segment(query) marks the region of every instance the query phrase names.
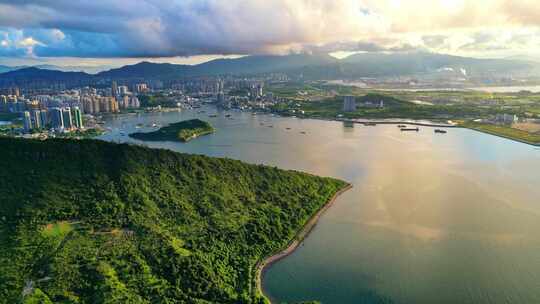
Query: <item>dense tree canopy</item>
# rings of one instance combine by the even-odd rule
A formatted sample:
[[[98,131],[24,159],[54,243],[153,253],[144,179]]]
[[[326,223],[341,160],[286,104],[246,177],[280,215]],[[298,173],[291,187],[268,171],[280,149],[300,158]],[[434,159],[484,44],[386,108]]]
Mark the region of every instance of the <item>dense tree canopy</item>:
[[[0,303],[173,303],[261,303],[266,301],[254,285],[254,265],[262,258],[286,245],[306,222],[344,183],[338,180],[262,166],[245,164],[239,161],[181,154],[169,151],[90,140],[52,140],[42,141],[0,138]]]
[[[129,134],[130,137],[141,140],[148,141],[175,141],[186,142],[197,137],[213,133],[215,130],[209,123],[198,119],[192,119],[171,124],[161,128],[157,131],[145,133],[135,133]]]

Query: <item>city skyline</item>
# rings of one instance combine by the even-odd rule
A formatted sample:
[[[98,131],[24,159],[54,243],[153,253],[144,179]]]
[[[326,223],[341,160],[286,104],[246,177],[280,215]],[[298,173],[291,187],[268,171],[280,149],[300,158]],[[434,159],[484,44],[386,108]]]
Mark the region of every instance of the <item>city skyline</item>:
[[[225,56],[234,57],[257,54],[330,53],[338,56],[358,52],[400,52],[423,51],[475,57],[487,57],[500,58],[520,56],[535,59],[540,50],[540,21],[534,1],[485,0],[481,1],[455,0],[425,1],[421,0],[403,1],[342,0],[288,1],[170,1],[147,0],[143,1],[99,1],[73,3],[68,1],[16,1],[2,0],[0,4],[0,64],[15,65],[50,64],[92,66],[118,66],[145,60],[189,64],[194,64]]]

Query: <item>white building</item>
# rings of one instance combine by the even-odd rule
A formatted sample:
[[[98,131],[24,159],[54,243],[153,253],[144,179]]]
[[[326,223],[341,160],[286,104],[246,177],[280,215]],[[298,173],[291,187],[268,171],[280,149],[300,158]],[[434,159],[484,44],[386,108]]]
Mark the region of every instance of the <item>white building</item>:
[[[517,115],[509,114],[503,113],[505,114],[497,114],[496,117],[496,122],[504,124],[510,124],[518,122],[518,119]]]
[[[32,128],[32,126],[31,115],[29,111],[25,111],[24,110],[23,115],[24,131],[29,132]]]

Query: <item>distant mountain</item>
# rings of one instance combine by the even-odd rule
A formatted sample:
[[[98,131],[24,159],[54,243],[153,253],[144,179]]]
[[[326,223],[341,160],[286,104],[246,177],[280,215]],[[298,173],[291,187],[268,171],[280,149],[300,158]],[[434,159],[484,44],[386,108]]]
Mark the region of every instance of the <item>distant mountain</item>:
[[[416,52],[414,53],[394,53],[390,54],[380,53],[361,53],[352,55],[341,60],[344,75],[355,76],[384,76],[413,75],[413,74],[434,72],[444,69],[464,70],[469,74],[498,73],[502,73],[532,68],[533,64],[531,62],[514,60],[496,59],[481,59],[455,56],[431,53]]]
[[[186,77],[212,75],[233,74],[256,74],[276,72],[289,72],[308,67],[326,67],[331,64],[336,64],[338,60],[328,55],[318,55],[296,54],[295,55],[279,56],[249,56],[233,59],[218,59],[196,65],[181,65],[165,63],[157,63],[143,62],[133,65],[129,65],[119,68],[99,73],[97,75],[103,78],[158,78],[165,79]]]
[[[513,60],[526,61],[531,62],[540,63],[540,56],[524,55],[515,55],[517,56],[512,56],[504,58],[507,60]]]
[[[93,76],[83,72],[67,72],[52,70],[36,68],[37,67],[29,67],[16,70],[1,74],[0,77],[5,78],[9,77],[15,79],[50,79],[59,80],[71,78],[89,78]]]
[[[28,66],[30,65],[16,66],[12,66],[0,65],[0,74],[3,73],[32,67],[41,69],[50,70],[62,71],[67,72],[83,72],[95,74],[96,73],[110,69],[110,66],[101,65],[99,66],[60,66],[48,64],[42,64],[40,65],[36,65]]]
[[[142,78],[166,78],[183,77],[190,73],[189,72],[194,66],[172,64],[168,63],[159,63],[141,62],[133,65],[128,65],[118,68],[98,73],[97,76],[103,78],[121,78],[125,79]]]
[[[83,72],[67,72],[43,69],[41,69],[34,67],[28,67],[0,74],[0,86],[23,85],[31,83],[35,85],[38,83],[42,83],[47,85],[53,83],[61,83],[68,86],[73,85],[78,85],[90,83],[93,80],[94,76]]]
[[[322,55],[295,54],[283,56],[248,56],[235,59],[218,59],[197,65],[196,68],[199,74],[207,74],[211,73],[218,74],[254,74],[276,72],[287,72],[310,67],[325,67],[333,64],[337,64],[338,59],[326,54]]]
[[[539,68],[540,64],[529,61],[501,59],[480,59],[429,53],[417,52],[413,53],[363,53],[352,55],[340,60],[328,55],[297,54],[282,56],[249,56],[233,59],[219,59],[196,65],[182,65],[166,63],[157,63],[143,62],[101,72],[94,75],[83,72],[69,72],[57,71],[61,67],[51,66],[40,66],[48,69],[40,69],[35,67],[25,68],[0,74],[0,85],[27,83],[40,81],[44,84],[64,81],[74,85],[89,83],[93,81],[126,80],[152,79],[169,80],[198,76],[233,75],[253,75],[267,73],[284,73],[294,78],[309,80],[339,79],[365,77],[377,77],[415,75],[434,73],[435,75],[482,76],[511,75],[510,73],[532,72]]]
[[[352,55],[340,60],[328,55],[316,55],[300,54],[281,56],[249,56],[233,59],[219,59],[196,65],[178,65],[172,64],[143,62],[96,74],[103,78],[121,78],[125,79],[142,78],[149,78],[170,79],[195,76],[232,74],[257,74],[279,72],[306,79],[330,79],[364,77],[399,76],[435,72],[442,70],[452,70],[469,75],[507,73],[507,72],[531,69],[535,64],[527,61],[496,59],[480,59],[429,53],[416,52],[414,53],[396,53],[392,54],[380,53],[364,53]]]
[[[12,71],[17,69],[17,67],[6,66],[4,65],[0,65],[0,73],[4,73]]]

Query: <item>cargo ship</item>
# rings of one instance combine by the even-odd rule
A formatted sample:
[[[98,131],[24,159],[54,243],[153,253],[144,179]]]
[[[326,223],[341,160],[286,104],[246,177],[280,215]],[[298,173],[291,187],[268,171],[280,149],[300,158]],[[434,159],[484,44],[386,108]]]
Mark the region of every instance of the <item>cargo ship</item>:
[[[399,130],[404,131],[414,131],[419,132],[419,128],[417,127],[415,128],[402,128]]]

